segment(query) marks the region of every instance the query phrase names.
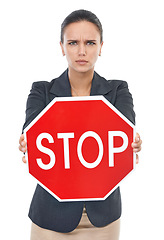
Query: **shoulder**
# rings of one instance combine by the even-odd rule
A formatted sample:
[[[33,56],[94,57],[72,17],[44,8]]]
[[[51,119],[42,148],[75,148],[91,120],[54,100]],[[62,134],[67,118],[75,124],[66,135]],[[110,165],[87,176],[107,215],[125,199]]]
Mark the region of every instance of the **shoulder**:
[[[124,80],[118,80],[114,79],[108,80],[105,79],[108,84],[108,86],[109,84],[111,88],[119,90],[121,89],[128,88],[128,83]]]
[[[115,87],[125,88],[129,85],[128,84],[125,80],[117,80],[113,79],[115,80],[108,80],[106,81],[114,87],[117,86]]]
[[[122,80],[118,80],[114,79],[108,80],[105,78],[101,76],[95,72],[95,77],[94,86],[95,84],[94,88],[100,92],[98,93],[103,93],[103,95],[108,93],[112,91],[113,94],[116,94],[116,92],[122,89],[128,89],[128,85],[126,81]]]
[[[32,83],[32,89],[43,90],[41,91],[48,89],[50,89],[56,79],[54,79],[50,81],[37,81]]]
[[[97,78],[103,83],[105,83],[109,85],[114,88],[117,87],[127,87],[128,85],[126,81],[125,80],[113,79],[107,79],[101,76],[96,72],[95,73],[96,78]]]
[[[112,80],[108,80],[100,76],[98,77],[100,82],[102,83],[99,85],[103,86],[104,94],[103,94],[106,99],[113,105],[125,116],[133,123],[135,122],[135,114],[133,108],[133,99],[128,87],[128,83],[126,81],[122,80],[118,80],[114,79]]]
[[[111,92],[112,90],[114,97],[115,95],[115,100],[118,100],[119,96],[126,97],[128,94],[131,98],[131,93],[130,93],[127,81],[123,80],[119,80],[115,79],[108,80],[104,78],[103,78],[105,82],[106,80],[107,85],[110,86]]]
[[[122,93],[126,93],[128,91],[129,93],[128,83],[126,81],[122,80],[117,80],[113,79],[115,80],[107,80],[108,84],[110,85],[112,89],[116,94],[116,95],[122,92]]]
[[[53,80],[47,81],[39,81],[33,82],[32,87],[32,88],[45,89],[49,89],[55,84],[53,83],[57,83],[60,82],[66,78],[67,78],[67,74],[68,70],[65,70],[61,75],[57,77],[52,79]]]
[[[52,87],[54,83],[57,79],[56,77],[55,79],[53,79],[50,81],[37,81],[32,83],[32,85],[29,96],[33,95],[34,96],[38,96],[43,99],[49,97],[50,90]]]

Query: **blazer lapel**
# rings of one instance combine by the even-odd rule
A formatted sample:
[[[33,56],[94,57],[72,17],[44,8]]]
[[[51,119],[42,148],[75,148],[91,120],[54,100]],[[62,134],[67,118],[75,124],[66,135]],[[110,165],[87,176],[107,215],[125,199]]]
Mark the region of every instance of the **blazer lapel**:
[[[53,83],[51,88],[50,89],[50,93],[51,93],[57,96],[58,97],[70,97],[71,95],[71,88],[68,76],[68,68],[62,75],[52,81]]]
[[[108,93],[112,90],[112,88],[111,84],[108,84],[112,81],[108,81],[104,78],[99,75],[95,72],[94,71],[94,76],[92,82],[91,90],[91,94],[90,94],[91,96],[98,95],[104,95]]]
[[[52,81],[52,85],[50,89],[50,93],[58,97],[68,97],[72,96],[71,93],[71,88],[68,76],[68,68],[61,76],[57,78]],[[112,85],[111,87],[110,81],[108,81],[104,78],[99,75],[95,72],[94,71],[94,76],[92,82],[90,95],[92,96],[97,95],[104,95],[108,93],[112,90]]]

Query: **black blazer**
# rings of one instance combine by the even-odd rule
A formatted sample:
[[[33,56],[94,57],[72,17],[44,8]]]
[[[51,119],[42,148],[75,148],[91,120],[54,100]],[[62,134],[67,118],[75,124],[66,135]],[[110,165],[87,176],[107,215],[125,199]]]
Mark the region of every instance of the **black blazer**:
[[[88,217],[93,225],[97,227],[103,227],[120,218],[121,214],[121,199],[119,186],[106,200],[100,201],[92,201],[64,202],[60,202],[57,200],[38,184],[35,191],[31,204],[29,212],[29,217],[34,223],[43,228],[64,233],[72,231],[76,228],[80,221],[82,215],[84,203],[85,204]],[[71,96],[71,88],[68,76],[68,69],[61,76],[49,82],[44,81],[33,83],[31,91],[28,97],[26,111],[26,120],[23,129],[44,109],[47,104],[56,97],[66,97]],[[135,122],[135,114],[133,110],[133,102],[131,94],[129,92],[127,83],[125,81],[113,80],[108,81],[94,72],[91,89],[91,95],[102,95],[121,112],[134,124]]]

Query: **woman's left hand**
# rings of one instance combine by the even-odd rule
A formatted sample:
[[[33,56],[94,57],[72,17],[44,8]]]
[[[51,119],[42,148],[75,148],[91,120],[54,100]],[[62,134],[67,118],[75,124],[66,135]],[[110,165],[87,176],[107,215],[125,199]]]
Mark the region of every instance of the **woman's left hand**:
[[[140,139],[140,135],[137,133],[136,132],[135,142],[133,142],[131,146],[132,146],[133,150],[133,152],[137,153],[140,152],[141,150],[142,140]],[[138,154],[136,154],[136,164],[140,163],[139,162],[139,158]]]

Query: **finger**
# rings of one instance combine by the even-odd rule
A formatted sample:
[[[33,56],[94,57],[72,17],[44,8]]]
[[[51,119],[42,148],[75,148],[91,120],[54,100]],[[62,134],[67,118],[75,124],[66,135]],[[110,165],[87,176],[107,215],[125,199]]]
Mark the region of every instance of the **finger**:
[[[19,139],[19,144],[21,144],[24,139],[24,134],[21,134],[21,135]]]
[[[140,163],[139,162],[139,157],[137,153],[136,155],[136,164]]]
[[[23,163],[27,163],[25,156],[23,156],[22,159]]]
[[[20,137],[19,142],[20,146],[19,144],[19,150],[24,153],[26,152],[27,148],[27,144],[25,140],[24,141],[24,136],[23,133]]]
[[[142,139],[141,141],[140,136],[137,132],[135,139],[136,140],[132,143],[131,147],[132,146],[134,152],[138,152],[141,151]]]
[[[24,147],[20,145],[19,146],[19,150],[24,153],[27,151],[27,145],[25,143]]]
[[[21,145],[24,149],[25,148],[27,144],[26,141],[22,141]]]
[[[24,135],[23,134],[20,136],[19,143],[22,147],[26,147],[26,141],[24,139]]]
[[[133,147],[133,152],[136,153],[140,152],[141,150],[141,146],[139,147]]]
[[[139,133],[136,133],[135,140],[136,143],[140,141],[140,137]]]

